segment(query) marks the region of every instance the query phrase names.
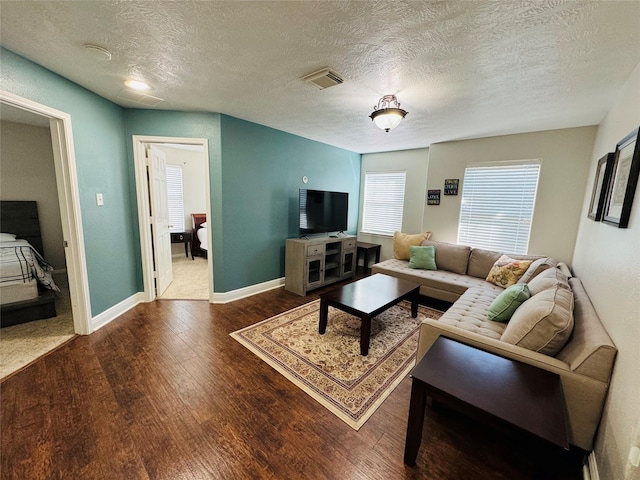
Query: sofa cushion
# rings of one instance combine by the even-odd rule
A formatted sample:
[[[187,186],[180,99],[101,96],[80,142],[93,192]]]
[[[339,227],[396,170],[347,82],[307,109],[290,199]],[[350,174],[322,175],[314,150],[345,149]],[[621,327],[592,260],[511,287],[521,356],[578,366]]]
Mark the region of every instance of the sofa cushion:
[[[440,323],[452,326],[497,340],[500,339],[506,327],[504,323],[489,321],[487,318],[487,312],[491,303],[500,293],[496,287],[496,290],[483,288],[471,287],[437,320]]]
[[[477,248],[471,248],[467,270],[467,274],[480,278],[485,279],[488,275],[495,262],[503,255],[503,253]],[[540,256],[524,255],[516,254],[507,254],[512,258],[518,260],[529,260],[533,261],[542,257]]]
[[[535,295],[525,302],[515,311],[500,340],[551,356],[556,355],[562,348],[570,337],[574,325],[573,310],[573,294],[571,290],[558,284]]]
[[[532,262],[531,260],[517,260],[504,255],[502,255],[494,264],[486,278],[487,281],[495,284],[504,288],[510,287],[512,285],[516,284],[519,279],[528,269]]]
[[[444,270],[464,275],[466,272],[471,248],[468,246],[452,244],[443,242],[433,241],[427,239],[421,243],[425,246],[435,246],[435,257],[436,265],[438,270]]]
[[[522,303],[530,298],[530,293],[527,284],[514,284],[506,289],[495,298],[491,304],[487,312],[487,316],[489,320],[503,322],[508,322],[515,311]]]
[[[517,283],[528,283],[534,278],[541,273],[549,268],[556,267],[558,263],[554,259],[546,257],[542,257],[533,261],[523,276],[519,279]]]
[[[410,254],[409,247],[412,245],[417,246],[421,245],[421,242],[430,238],[432,232],[428,232],[417,234],[407,234],[400,232],[395,232],[393,238],[394,257],[401,260],[409,260]]]
[[[435,247],[431,246],[415,246],[411,245],[409,248],[410,250],[410,257],[408,267],[414,269],[419,269],[436,270],[435,255]]]
[[[543,291],[558,285],[560,285],[565,288],[569,288],[568,278],[559,268],[551,268],[544,271],[530,281],[528,284],[529,289],[532,296],[536,295]]]
[[[411,281],[428,287],[454,293],[455,297],[452,301],[464,293],[470,288],[477,287],[491,291],[493,298],[503,291],[503,289],[480,279],[443,270],[430,270],[410,269],[408,265],[408,261],[394,259],[390,259],[373,265],[372,269],[372,273],[384,273],[399,278]]]

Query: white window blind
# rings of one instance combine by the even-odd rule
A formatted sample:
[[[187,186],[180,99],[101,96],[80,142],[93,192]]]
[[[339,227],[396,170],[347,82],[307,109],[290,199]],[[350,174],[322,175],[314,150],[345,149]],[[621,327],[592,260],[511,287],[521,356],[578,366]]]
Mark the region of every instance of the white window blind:
[[[168,165],[166,167],[167,186],[168,208],[170,232],[185,232],[185,226],[183,188],[182,166]]]
[[[458,244],[500,251],[507,253],[524,254],[528,253],[528,248],[540,167],[540,160],[531,160],[527,161],[499,164],[484,164],[470,165],[465,169],[458,229]]]
[[[396,231],[401,231],[402,227],[406,172],[365,172],[364,198],[362,231],[366,233],[386,235],[392,235]]]

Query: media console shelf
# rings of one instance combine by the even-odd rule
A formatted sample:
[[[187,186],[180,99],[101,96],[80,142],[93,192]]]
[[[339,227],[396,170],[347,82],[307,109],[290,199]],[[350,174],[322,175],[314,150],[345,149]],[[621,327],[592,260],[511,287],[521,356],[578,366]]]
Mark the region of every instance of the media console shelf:
[[[309,291],[338,281],[353,277],[355,273],[356,247],[357,240],[355,236],[347,236],[343,237],[325,237],[305,239],[287,239],[286,244],[285,273],[285,290],[304,296]]]

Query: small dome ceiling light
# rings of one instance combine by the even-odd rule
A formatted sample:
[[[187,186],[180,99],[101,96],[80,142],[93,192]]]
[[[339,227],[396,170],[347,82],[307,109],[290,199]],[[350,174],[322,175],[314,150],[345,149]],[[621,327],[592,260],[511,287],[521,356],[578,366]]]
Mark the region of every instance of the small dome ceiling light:
[[[408,113],[408,112],[400,108],[400,104],[395,95],[384,95],[379,101],[377,105],[373,107],[374,111],[370,116],[377,126],[387,132],[396,127]]]
[[[87,52],[91,54],[94,58],[105,61],[110,61],[112,57],[111,52],[105,48],[92,44],[85,44],[84,47]]]
[[[145,91],[149,89],[149,85],[144,82],[130,79],[124,82],[126,86],[132,89],[140,91]]]

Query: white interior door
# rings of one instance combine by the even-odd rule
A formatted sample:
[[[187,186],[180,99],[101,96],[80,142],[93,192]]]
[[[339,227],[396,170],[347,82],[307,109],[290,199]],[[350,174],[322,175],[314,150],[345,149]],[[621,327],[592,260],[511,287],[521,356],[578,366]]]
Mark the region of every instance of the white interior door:
[[[153,248],[156,280],[156,292],[158,296],[162,295],[173,280],[172,271],[172,264],[171,243],[166,180],[166,157],[153,143],[150,147],[150,178],[149,183],[151,202]]]

